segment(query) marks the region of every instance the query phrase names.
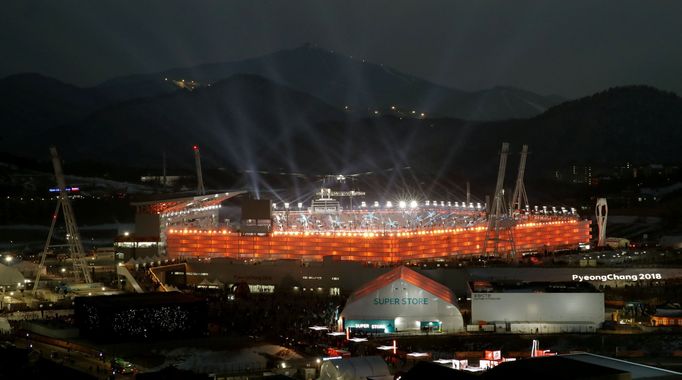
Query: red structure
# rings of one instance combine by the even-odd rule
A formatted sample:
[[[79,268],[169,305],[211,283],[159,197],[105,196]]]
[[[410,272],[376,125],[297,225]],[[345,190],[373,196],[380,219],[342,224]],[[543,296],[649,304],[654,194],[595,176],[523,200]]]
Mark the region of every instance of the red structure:
[[[481,255],[487,227],[478,225],[473,227],[448,229],[431,229],[383,232],[361,231],[329,231],[325,232],[291,231],[275,231],[266,236],[249,236],[223,229],[169,228],[166,235],[166,250],[169,257],[225,257],[239,259],[288,259],[321,260],[326,256],[331,256],[339,260],[365,261],[391,263],[417,259],[444,258],[457,255]],[[524,221],[512,228],[516,252],[549,252],[562,249],[576,249],[580,243],[589,243],[590,237],[590,220],[558,219],[554,220]],[[509,242],[500,242],[500,250],[510,250]]]

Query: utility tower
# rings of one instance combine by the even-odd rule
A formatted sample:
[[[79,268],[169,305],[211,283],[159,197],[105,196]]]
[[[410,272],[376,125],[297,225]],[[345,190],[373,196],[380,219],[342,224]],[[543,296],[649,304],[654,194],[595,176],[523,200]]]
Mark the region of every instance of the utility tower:
[[[597,247],[602,247],[605,245],[606,235],[606,230],[608,211],[608,207],[606,198],[598,198],[597,200],[595,209],[596,213],[596,219],[598,227],[598,238]]]
[[[522,210],[525,206],[529,204],[527,195],[524,183],[524,178],[527,154],[528,154],[528,145],[523,145],[521,155],[517,177],[516,184],[514,190],[510,207],[510,215],[513,215],[514,212],[518,210]]]
[[[492,242],[492,256],[500,256],[500,242],[507,242],[509,245],[509,254],[513,256],[515,252],[512,230],[514,225],[513,219],[508,216],[504,199],[504,188],[503,188],[506,166],[507,157],[509,152],[509,144],[505,142],[502,146],[496,186],[492,202],[488,216],[488,225],[482,251],[484,256],[488,256],[488,247]],[[506,238],[502,236],[507,234]]]
[[[60,159],[55,147],[51,147],[50,150],[57,183],[59,192],[58,201],[52,220],[51,225],[41,258],[40,265],[38,269],[33,289],[34,295],[38,288],[42,270],[44,266],[46,255],[49,249],[60,209],[61,208],[66,228],[66,246],[69,252],[73,267],[73,273],[76,282],[93,283],[85,261],[85,253],[77,226],[74,214],[66,188],[65,181]]]
[[[202,174],[201,160],[200,155],[199,147],[195,144],[193,147],[194,152],[195,162],[197,177],[197,195],[204,195],[205,191]]]

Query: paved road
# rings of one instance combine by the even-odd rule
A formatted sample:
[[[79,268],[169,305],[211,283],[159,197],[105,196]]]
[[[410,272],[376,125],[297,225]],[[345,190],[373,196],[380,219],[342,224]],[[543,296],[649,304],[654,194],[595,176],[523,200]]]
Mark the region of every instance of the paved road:
[[[77,351],[73,351],[47,344],[42,342],[28,341],[21,339],[16,341],[17,347],[25,348],[31,343],[33,350],[38,351],[43,358],[47,359],[59,364],[93,376],[98,379],[111,379],[110,375],[112,370],[109,362],[110,358],[104,357],[104,360],[94,356]],[[133,379],[132,374],[123,375],[119,374],[114,377],[117,379]]]

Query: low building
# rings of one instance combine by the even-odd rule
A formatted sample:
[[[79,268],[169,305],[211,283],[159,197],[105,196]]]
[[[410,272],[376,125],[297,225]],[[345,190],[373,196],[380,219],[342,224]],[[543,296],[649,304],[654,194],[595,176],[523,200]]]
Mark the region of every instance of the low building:
[[[471,282],[472,291],[471,295],[472,325],[467,329],[503,332],[528,333],[595,332],[601,325],[605,316],[604,295],[589,283],[549,282],[531,283],[494,283],[482,281]]]
[[[654,326],[682,326],[682,309],[679,304],[673,304],[671,305],[666,305],[662,307],[657,307],[655,314],[651,318],[651,324]]]
[[[457,299],[451,290],[445,286],[419,273],[404,266],[400,266],[380,276],[361,287],[350,296],[339,318],[339,327],[344,329],[349,328],[353,331],[359,331],[377,333],[387,333],[400,331],[421,330],[453,332],[463,330],[463,318],[457,306]]]
[[[81,336],[103,341],[120,341],[203,336],[207,329],[207,302],[200,298],[176,292],[150,293],[84,297],[75,297],[75,320],[80,332]]]

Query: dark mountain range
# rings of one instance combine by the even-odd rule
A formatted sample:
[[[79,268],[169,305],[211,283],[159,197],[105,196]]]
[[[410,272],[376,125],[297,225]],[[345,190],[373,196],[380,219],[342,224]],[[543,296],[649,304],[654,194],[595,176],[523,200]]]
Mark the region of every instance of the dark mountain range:
[[[38,133],[59,125],[78,121],[105,104],[102,98],[96,90],[79,88],[39,74],[17,74],[0,79],[0,125],[2,132],[0,143],[11,141],[15,138],[30,133]]]
[[[530,144],[529,172],[536,176],[546,175],[573,163],[588,163],[594,166],[625,163],[680,162],[679,144],[682,139],[682,98],[644,85],[615,88],[556,106],[533,118],[490,122],[475,122],[449,118],[409,118],[398,114],[364,117],[345,111],[309,94],[255,75],[237,75],[191,91],[183,90],[106,105],[100,92],[81,89],[39,76],[5,78],[2,93],[5,100],[3,125],[5,143],[0,149],[18,156],[46,159],[48,145],[57,144],[64,159],[75,161],[102,162],[124,166],[160,168],[162,151],[166,153],[169,167],[192,168],[191,145],[200,144],[205,167],[240,171],[299,172],[311,173],[398,172],[410,167],[402,176],[437,179],[457,176],[494,178],[499,147],[503,140],[512,144],[508,173],[513,173],[521,144]],[[26,77],[46,91],[28,90],[14,82],[26,83]],[[16,124],[20,117],[27,117],[25,124]]]
[[[152,96],[175,91],[173,80],[195,81],[203,85],[218,81],[236,74],[254,74],[315,96],[340,109],[347,106],[362,116],[375,109],[384,110],[394,106],[406,113],[416,112],[439,117],[450,117],[471,120],[496,120],[533,117],[564,100],[556,96],[543,96],[510,87],[500,87],[474,92],[468,92],[445,87],[398,71],[384,65],[369,63],[361,59],[355,59],[315,47],[304,46],[296,49],[278,51],[261,57],[233,62],[206,64],[188,68],[179,68],[152,74],[135,75],[112,79],[99,85],[95,88],[113,99],[125,100],[143,96]]]
[[[258,76],[239,75],[194,91],[182,91],[115,104],[97,111],[82,121],[67,126],[54,128],[40,135],[25,139],[19,146],[30,147],[30,151],[47,152],[48,145],[56,144],[66,159],[99,160],[135,166],[158,165],[161,161],[162,151],[166,153],[169,164],[191,162],[191,146],[198,143],[201,147],[209,166],[233,166],[253,161],[255,156],[263,154],[273,146],[286,145],[300,136],[306,136],[306,143],[325,131],[318,127],[320,122],[331,120],[342,120],[346,117],[342,112],[309,95],[279,85]],[[305,150],[305,145],[291,145]],[[278,152],[283,155],[288,152]]]
[[[622,164],[626,161],[644,163],[671,163],[680,162],[679,145],[682,140],[682,98],[673,93],[661,91],[647,86],[627,86],[614,88],[586,97],[561,104],[532,119],[480,124],[478,132],[487,135],[484,131],[494,131],[488,139],[481,137],[477,139],[497,146],[502,141],[508,141],[518,146],[527,142],[535,154],[541,156],[546,165],[552,164],[559,165],[575,162],[597,165]]]

